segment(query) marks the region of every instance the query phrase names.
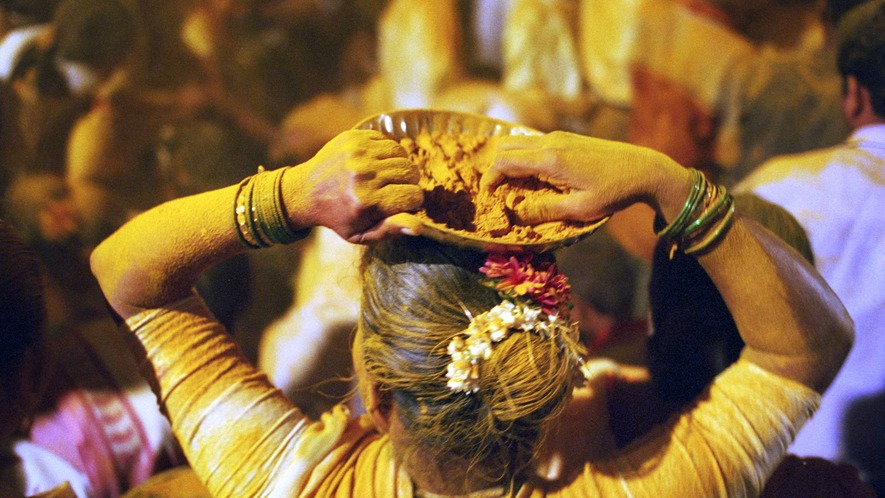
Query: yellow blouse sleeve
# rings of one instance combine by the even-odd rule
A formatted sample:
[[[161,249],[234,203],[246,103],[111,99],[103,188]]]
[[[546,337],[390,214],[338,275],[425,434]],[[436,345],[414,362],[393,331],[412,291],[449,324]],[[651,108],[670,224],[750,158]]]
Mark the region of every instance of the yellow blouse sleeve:
[[[342,473],[340,467],[377,436],[368,425],[351,419],[345,407],[339,406],[323,415],[321,421],[311,422],[245,358],[236,343],[216,320],[200,298],[194,295],[165,308],[145,311],[127,319],[127,326],[140,344],[145,361],[142,368],[185,451],[188,461],[213,496],[297,496],[307,490],[329,485],[328,476]]]
[[[147,310],[126,320],[145,358],[143,368],[193,468],[213,496],[411,496],[411,480],[396,466],[388,438],[379,436],[365,418],[351,420],[344,406],[338,406],[314,423],[306,418],[245,359],[236,344],[195,294],[164,309]],[[584,464],[579,474],[568,478],[568,484],[529,482],[519,491],[519,496],[755,496],[786,451],[796,432],[819,405],[819,394],[797,383],[768,372],[743,359],[723,373],[695,404],[608,460]]]
[[[544,494],[548,496],[681,496],[732,497],[757,496],[771,473],[784,456],[796,433],[818,407],[820,400],[819,394],[803,385],[771,373],[746,360],[740,360],[716,379],[711,387],[692,405],[609,459],[586,464],[580,475],[574,477],[568,485]],[[538,490],[547,486],[535,486],[535,497]]]

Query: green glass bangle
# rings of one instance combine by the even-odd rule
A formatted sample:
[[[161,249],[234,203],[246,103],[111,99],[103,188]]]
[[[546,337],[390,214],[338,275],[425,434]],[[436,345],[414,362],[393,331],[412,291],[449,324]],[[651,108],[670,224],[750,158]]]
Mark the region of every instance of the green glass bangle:
[[[257,215],[256,220],[256,227],[266,240],[274,244],[288,244],[304,238],[310,233],[310,229],[293,231],[287,219],[283,199],[282,181],[284,173],[289,168],[285,167],[274,171],[259,174],[256,187],[259,191],[256,208]]]
[[[716,199],[714,203],[704,211],[698,219],[685,228],[682,235],[682,239],[688,239],[700,229],[704,227],[708,222],[717,218],[721,215],[722,211],[726,209],[731,201],[731,197],[723,186],[714,186]]]
[[[707,189],[707,182],[703,174],[699,171],[695,169],[691,169],[694,181],[691,191],[681,211],[673,221],[656,234],[660,238],[681,238],[675,234],[680,234],[690,219]]]
[[[730,226],[734,215],[734,205],[730,195],[729,196],[728,209],[716,228],[716,229],[701,241],[683,250],[686,255],[695,255],[703,252],[707,250],[713,245],[718,242]]]
[[[306,238],[312,231],[310,227],[298,230],[293,230],[290,223],[286,212],[283,191],[283,176],[286,168],[282,169],[276,180],[274,191],[275,212],[277,213],[279,225],[282,228],[286,238],[280,242],[285,244],[292,243]]]
[[[253,176],[252,180],[247,187],[246,194],[246,204],[249,215],[247,227],[250,235],[254,238],[256,243],[261,247],[269,247],[273,244],[258,230],[258,217],[259,219],[258,209],[255,203],[255,189],[258,183],[261,172]]]
[[[274,225],[272,221],[273,213],[268,197],[268,191],[271,187],[268,183],[273,183],[273,173],[267,172],[262,172],[257,175],[256,183],[257,195],[255,203],[255,218],[256,230],[270,243],[276,243]]]

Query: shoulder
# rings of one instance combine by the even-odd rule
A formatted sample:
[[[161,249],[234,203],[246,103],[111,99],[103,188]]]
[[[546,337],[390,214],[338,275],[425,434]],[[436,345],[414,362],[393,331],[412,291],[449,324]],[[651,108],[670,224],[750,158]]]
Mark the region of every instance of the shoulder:
[[[345,418],[346,410],[342,410],[340,405],[324,415],[315,428],[319,429],[331,423],[344,423],[343,431],[324,449],[320,441],[310,442],[309,447],[316,450],[315,461],[301,491],[301,495],[340,496],[396,496],[389,490],[405,487],[411,488],[411,481],[397,464],[389,437],[378,432],[369,416],[365,415],[353,418]],[[304,462],[297,462],[289,467],[297,473]],[[278,481],[282,483],[291,481],[286,475],[280,475]],[[299,455],[308,460],[312,457],[299,450]]]
[[[661,495],[672,491],[684,496],[713,496],[721,494],[723,482],[728,486],[728,494],[753,495],[782,456],[792,437],[817,408],[821,396],[805,386],[767,371],[746,360],[740,360],[716,378],[708,390],[686,408],[629,445],[609,460],[593,463],[573,485],[586,486],[591,479],[594,485],[610,486],[614,489],[638,491],[648,489],[662,490]]]

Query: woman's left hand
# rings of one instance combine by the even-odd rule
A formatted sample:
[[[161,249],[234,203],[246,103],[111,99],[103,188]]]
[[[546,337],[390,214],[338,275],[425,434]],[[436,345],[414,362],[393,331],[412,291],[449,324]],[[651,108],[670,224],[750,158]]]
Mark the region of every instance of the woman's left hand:
[[[375,130],[349,130],[340,134],[326,144],[314,157],[302,164],[287,171],[284,177],[284,199],[289,219],[295,229],[319,225],[328,227],[350,242],[361,243],[379,239],[388,234],[400,232],[402,227],[388,218],[398,213],[417,210],[423,202],[423,190],[417,185],[421,173],[400,144]]]

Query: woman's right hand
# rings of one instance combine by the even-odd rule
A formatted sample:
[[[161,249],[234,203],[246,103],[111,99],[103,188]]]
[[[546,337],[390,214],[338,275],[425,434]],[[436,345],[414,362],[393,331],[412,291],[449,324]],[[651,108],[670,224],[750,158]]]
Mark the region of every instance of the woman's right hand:
[[[326,226],[350,242],[359,243],[375,240],[392,233],[399,233],[401,228],[388,218],[399,213],[417,210],[423,202],[423,191],[419,185],[420,171],[399,143],[376,130],[347,130],[329,141],[315,156],[298,166],[288,169],[284,177],[284,200],[289,221],[295,229],[313,226]]]
[[[561,192],[546,193],[524,200],[513,208],[524,223],[532,224],[560,220],[591,221],[611,214],[637,202],[644,202],[661,211],[668,220],[679,212],[687,197],[692,181],[689,171],[663,154],[647,148],[565,132],[558,131],[538,136],[509,136],[499,138],[495,162],[482,178],[482,188],[492,190],[506,178],[536,177],[557,187]]]

